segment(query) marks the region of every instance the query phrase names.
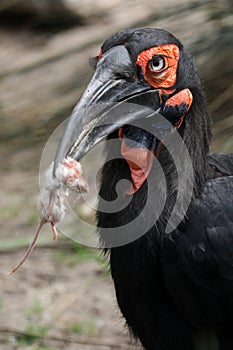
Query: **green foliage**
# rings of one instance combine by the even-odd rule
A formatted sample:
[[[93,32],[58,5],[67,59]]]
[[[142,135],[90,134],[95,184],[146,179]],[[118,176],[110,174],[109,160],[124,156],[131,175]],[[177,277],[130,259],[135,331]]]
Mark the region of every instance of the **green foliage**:
[[[27,226],[32,227],[36,225],[37,223],[38,225],[39,220],[37,212],[32,213],[28,218],[27,221]]]
[[[42,335],[40,336],[46,335],[47,331],[45,328],[45,327],[37,325],[38,326],[28,326],[25,331],[25,334],[17,335],[17,338],[16,336],[19,345],[24,346],[30,346],[30,350],[32,345],[33,350],[51,350],[53,349],[50,347],[49,347],[39,344],[42,341],[38,339],[37,335]],[[53,350],[54,350],[56,349],[54,347]]]
[[[47,350],[48,348],[41,346],[40,341],[37,336],[44,336],[47,334],[48,330],[42,323],[42,315],[43,309],[44,309],[41,301],[39,298],[35,298],[35,299],[32,305],[26,312],[26,315],[29,320],[28,323],[27,327],[25,329],[25,334],[17,335],[17,339],[20,345],[32,345],[33,343],[33,350],[36,349]]]
[[[82,262],[84,262],[90,260],[94,260],[100,263],[102,261],[98,251],[95,250],[81,245],[75,245],[70,249],[66,249],[58,252],[56,255],[57,260],[62,264],[63,264],[69,267],[73,267]]]
[[[6,206],[2,208],[1,207],[0,216],[0,220],[10,220],[14,218],[19,215],[21,209],[20,205],[13,204],[11,205]]]
[[[0,296],[0,310],[3,309],[4,305],[3,300]]]
[[[29,345],[33,343],[34,343],[37,338],[38,337],[33,336],[35,335],[25,334],[21,334],[23,335],[17,335],[17,340],[20,345]]]
[[[96,326],[96,324],[92,321],[78,321],[80,322],[75,322],[70,324],[68,327],[68,332],[72,334],[76,334],[81,335],[91,336],[95,335],[97,331]]]
[[[40,324],[31,324],[33,325],[28,325],[26,329],[26,331],[27,333],[32,335],[33,337],[33,333],[34,334],[43,336],[47,334],[47,328],[44,326]]]
[[[43,310],[43,307],[41,302],[40,299],[36,298],[34,301],[34,302],[32,306],[31,311],[36,314],[41,314]]]

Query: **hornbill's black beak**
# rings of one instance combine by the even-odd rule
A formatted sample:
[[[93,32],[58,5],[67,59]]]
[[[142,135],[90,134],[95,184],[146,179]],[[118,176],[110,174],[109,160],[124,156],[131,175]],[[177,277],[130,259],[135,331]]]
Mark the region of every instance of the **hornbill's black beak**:
[[[153,89],[147,84],[137,79],[135,69],[127,49],[123,46],[115,46],[103,54],[97,65],[94,75],[71,116],[64,134],[58,147],[54,165],[54,175],[59,163],[63,162],[64,158],[68,155],[77,160],[87,153],[95,144],[115,130],[133,121],[151,116],[156,114],[160,105],[159,98],[157,90]],[[135,107],[135,104],[140,96],[147,94],[153,94],[153,109]]]

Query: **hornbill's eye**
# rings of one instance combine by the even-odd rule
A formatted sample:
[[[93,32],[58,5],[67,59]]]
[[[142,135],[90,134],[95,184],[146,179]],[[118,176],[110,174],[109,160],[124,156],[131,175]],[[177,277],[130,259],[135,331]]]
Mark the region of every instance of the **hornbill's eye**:
[[[165,44],[153,47],[140,52],[137,58],[136,63],[141,69],[144,79],[148,84],[154,88],[159,89],[164,93],[168,93],[162,88],[172,88],[176,81],[177,72],[179,59],[179,47],[174,44]],[[172,89],[169,91],[172,92]]]
[[[149,66],[150,70],[154,71],[155,72],[159,72],[163,70],[166,66],[166,62],[163,56],[159,55],[155,55],[149,62]]]

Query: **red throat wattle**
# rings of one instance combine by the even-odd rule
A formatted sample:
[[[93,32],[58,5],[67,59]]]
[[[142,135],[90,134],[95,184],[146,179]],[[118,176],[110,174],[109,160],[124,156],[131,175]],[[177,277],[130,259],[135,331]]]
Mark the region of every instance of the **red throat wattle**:
[[[127,192],[127,194],[132,194],[136,193],[145,181],[149,175],[152,167],[154,158],[155,156],[153,151],[143,147],[141,148],[135,148],[127,146],[125,139],[123,128],[119,128],[119,136],[122,140],[121,149],[121,153],[125,159],[129,166],[131,174],[132,182],[132,186]]]

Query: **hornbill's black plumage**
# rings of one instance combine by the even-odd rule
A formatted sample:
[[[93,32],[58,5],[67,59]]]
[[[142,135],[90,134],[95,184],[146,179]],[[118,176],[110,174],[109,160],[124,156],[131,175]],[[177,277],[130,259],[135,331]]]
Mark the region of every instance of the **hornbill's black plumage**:
[[[126,207],[113,213],[105,212],[101,209],[98,214],[100,240],[110,250],[110,263],[118,304],[129,327],[147,350],[179,350],[200,349],[210,349],[233,350],[233,216],[232,209],[233,179],[233,155],[208,154],[211,135],[208,109],[198,74],[192,59],[178,39],[165,30],[144,28],[123,30],[106,40],[96,61],[96,70],[93,78],[72,115],[57,152],[55,167],[68,154],[79,160],[86,152],[105,136],[116,141],[106,152],[113,157],[103,168],[99,195],[109,203],[119,197],[122,204],[130,196],[131,200]],[[176,129],[186,145],[191,161],[194,177],[192,178],[184,151],[174,140]],[[173,132],[159,119],[158,112],[172,124]],[[145,177],[135,165],[138,155],[142,162]],[[130,189],[126,184],[116,186],[121,179],[129,179],[132,184]],[[178,218],[177,224],[167,228],[172,214]],[[126,225],[137,217],[141,217],[136,227]],[[157,218],[157,207],[165,197],[164,206]],[[144,234],[135,235],[134,239],[128,240],[139,228]],[[126,101],[134,104],[134,108],[122,107]],[[126,245],[118,240],[118,234],[123,235]],[[161,177],[159,163],[167,180]],[[149,204],[141,216],[146,200]],[[148,116],[148,108],[156,112]],[[151,151],[155,157],[156,161],[149,157]],[[111,236],[111,228],[118,228],[115,232]],[[180,161],[178,167],[173,155]],[[110,104],[99,107],[102,102]],[[128,139],[138,144],[129,144]],[[176,204],[175,215],[173,210]]]

